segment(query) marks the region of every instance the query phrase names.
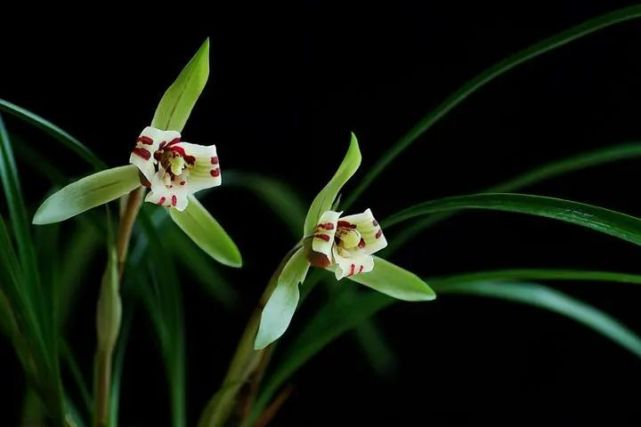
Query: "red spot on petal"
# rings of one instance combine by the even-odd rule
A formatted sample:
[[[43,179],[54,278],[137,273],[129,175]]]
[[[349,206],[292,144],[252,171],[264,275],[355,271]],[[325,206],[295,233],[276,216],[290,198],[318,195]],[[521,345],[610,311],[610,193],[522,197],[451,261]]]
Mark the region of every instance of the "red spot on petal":
[[[318,227],[327,230],[333,230],[334,228],[334,224],[332,223],[327,223],[323,224],[319,224]]]
[[[323,234],[318,233],[320,234],[315,234],[314,237],[328,242],[330,239],[329,235]]]
[[[351,264],[350,266],[350,270],[349,274],[350,276],[354,274],[355,272],[355,264]]]
[[[172,206],[174,206],[175,207],[177,203],[177,197],[176,195],[172,195],[172,199],[171,200]]]
[[[141,147],[137,147],[133,149],[132,153],[137,155],[145,159],[145,160],[149,160],[151,156],[151,153],[146,149]]]
[[[167,147],[173,146],[174,145],[180,143],[180,137],[179,137],[170,141],[166,146]]]
[[[359,274],[362,273],[362,272],[364,268],[364,267],[362,264],[359,269],[359,273],[358,271]]]
[[[152,145],[153,143],[153,141],[151,137],[141,135],[141,136],[138,137],[137,142],[148,145]]]
[[[356,228],[356,224],[352,224],[347,221],[339,220],[337,223],[338,227],[349,228]]]
[[[220,176],[220,169],[218,168],[210,170],[210,173],[212,177],[216,177]]]
[[[176,153],[183,157],[186,162],[190,164],[194,164],[196,160],[194,156],[186,154],[185,150],[182,146],[171,145],[181,141],[177,138],[171,142],[167,145],[166,149],[174,153]],[[176,142],[173,141],[178,141]]]
[[[163,206],[166,200],[166,197],[162,196],[158,201],[157,204],[162,206],[162,204]]]
[[[213,156],[212,158],[211,156],[211,164],[214,164],[215,165],[219,163],[219,160],[217,156]]]
[[[359,242],[358,247],[362,249],[363,248],[366,246],[366,242],[361,237],[361,240]]]
[[[379,229],[376,234],[375,237],[377,239],[381,237],[383,233],[382,230],[383,229]]]
[[[186,181],[182,181],[181,180],[180,185],[185,185]]]

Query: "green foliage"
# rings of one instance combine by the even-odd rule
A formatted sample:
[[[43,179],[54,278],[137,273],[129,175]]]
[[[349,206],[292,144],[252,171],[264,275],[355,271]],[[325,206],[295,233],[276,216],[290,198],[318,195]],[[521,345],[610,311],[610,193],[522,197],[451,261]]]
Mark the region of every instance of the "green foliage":
[[[599,207],[577,202],[549,197],[520,194],[498,193],[488,193],[472,195],[448,197],[418,204],[398,212],[382,223],[386,226],[391,226],[423,215],[465,209],[479,209],[505,211],[545,217],[589,228],[636,244],[641,246],[641,220],[635,217],[618,212]]]
[[[552,51],[569,43],[611,26],[641,17],[641,5],[633,5],[596,17],[536,43],[498,62],[465,83],[423,118],[384,153],[368,172],[360,183],[345,202],[346,208],[350,207],[356,200],[383,171],[388,166],[404,151],[435,124],[471,95],[495,79],[518,66],[548,52]]]

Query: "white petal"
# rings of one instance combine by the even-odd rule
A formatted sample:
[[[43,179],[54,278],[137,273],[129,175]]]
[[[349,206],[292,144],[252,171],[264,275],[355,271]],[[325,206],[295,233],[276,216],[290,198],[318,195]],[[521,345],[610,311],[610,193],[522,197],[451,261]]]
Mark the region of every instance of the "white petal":
[[[334,271],[337,280],[357,274],[369,272],[373,270],[374,266],[374,261],[372,256],[362,251],[349,252],[347,256],[343,256],[339,253],[337,248],[333,248],[333,252],[335,264]]]
[[[130,156],[130,163],[138,167],[144,176],[150,181],[155,172],[155,167],[156,161],[154,158],[154,154],[162,143],[167,143],[180,138],[180,133],[175,131],[165,131],[147,126],[142,132],[138,138],[135,147]]]
[[[324,254],[330,261],[332,257],[332,248],[334,244],[334,238],[337,226],[337,222],[342,212],[326,211],[320,216],[319,221],[314,231],[312,242],[312,251]]]
[[[182,211],[187,207],[188,201],[187,197],[190,193],[187,185],[173,185],[167,186],[157,173],[152,176],[151,183],[151,190],[146,196],[145,201],[169,208],[175,207],[178,211]]]
[[[194,193],[201,190],[221,185],[221,171],[218,157],[215,145],[206,146],[184,142],[175,145],[184,151],[185,161],[193,166],[189,168],[189,175],[188,180],[190,192]]]
[[[386,247],[387,243],[386,239],[379,224],[374,218],[370,209],[368,209],[362,213],[348,216],[339,219],[355,225],[363,240],[364,244],[362,248],[367,254],[372,254]]]

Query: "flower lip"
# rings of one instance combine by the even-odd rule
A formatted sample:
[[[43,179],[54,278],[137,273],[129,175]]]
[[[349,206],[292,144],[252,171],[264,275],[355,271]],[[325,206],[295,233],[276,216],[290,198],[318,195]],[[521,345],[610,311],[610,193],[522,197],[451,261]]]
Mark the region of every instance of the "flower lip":
[[[176,131],[165,131],[151,127],[146,127],[138,138],[130,157],[130,162],[138,167],[144,179],[140,178],[142,185],[149,187],[150,191],[145,200],[162,206],[184,210],[188,202],[187,196],[203,189],[221,185],[220,167],[215,145],[205,146],[182,142],[180,133]]]

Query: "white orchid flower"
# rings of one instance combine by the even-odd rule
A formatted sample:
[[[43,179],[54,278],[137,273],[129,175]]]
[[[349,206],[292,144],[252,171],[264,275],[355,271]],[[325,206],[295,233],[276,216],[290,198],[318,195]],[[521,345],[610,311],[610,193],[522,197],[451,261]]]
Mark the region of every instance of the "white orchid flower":
[[[223,228],[192,194],[201,190],[221,185],[221,170],[215,145],[204,146],[181,141],[181,133],[197,100],[205,86],[209,73],[209,41],[206,40],[162,97],[157,107],[150,126],[145,127],[137,139],[129,159],[129,164],[103,170],[71,183],[48,197],[39,208],[33,218],[33,224],[50,224],[66,220],[93,208],[118,199],[130,201],[129,194],[139,196],[142,185],[150,189],[144,200],[167,208],[170,218],[204,251],[222,264],[237,267],[242,266],[242,258],[236,245]]]
[[[337,280],[358,274],[370,272],[374,269],[374,259],[371,255],[388,246],[379,223],[375,219],[370,209],[368,209],[362,213],[341,217],[342,212],[327,211],[322,214],[316,227],[312,239],[311,251],[308,255],[308,259],[313,266],[333,269]]]
[[[334,271],[337,280],[345,278],[394,298],[406,301],[429,301],[435,298],[433,290],[415,274],[373,254],[386,247],[387,243],[380,226],[369,209],[359,214],[341,217],[342,212],[335,211],[339,192],[360,166],[362,158],[356,137],[353,133],[350,145],[343,161],[334,175],[313,201],[308,211],[303,228],[303,238],[287,256],[285,261],[267,291],[269,298],[264,305],[253,347],[259,351],[277,340],[287,329],[296,310],[300,296],[299,285],[305,281],[310,265]]]
[[[187,207],[189,195],[201,190],[221,185],[221,171],[215,145],[206,146],[182,142],[180,133],[172,130],[165,131],[148,126],[142,131],[130,156],[130,163],[137,166],[144,178],[143,184],[151,189],[144,201],[182,211]]]

